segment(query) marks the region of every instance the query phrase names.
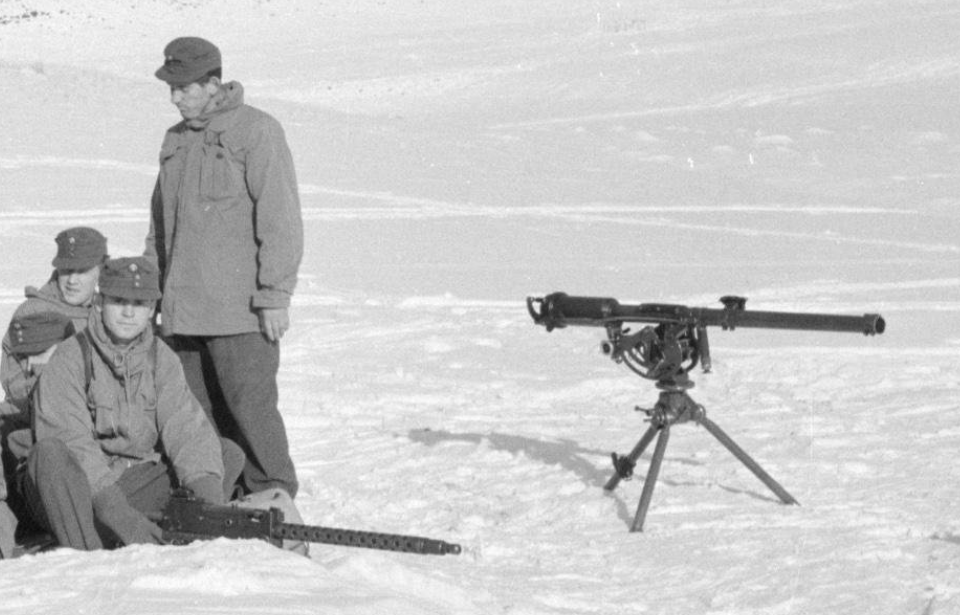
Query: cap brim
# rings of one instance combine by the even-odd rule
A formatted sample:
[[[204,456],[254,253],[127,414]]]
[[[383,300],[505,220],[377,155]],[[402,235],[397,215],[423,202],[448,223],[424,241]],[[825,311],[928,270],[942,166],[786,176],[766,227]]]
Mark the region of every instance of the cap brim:
[[[201,68],[188,72],[174,72],[169,70],[167,66],[162,66],[155,72],[155,76],[162,81],[175,86],[184,86],[192,83],[197,82],[213,70],[219,68],[219,65]]]
[[[143,289],[109,288],[100,288],[99,291],[102,296],[133,301],[156,301],[161,299],[162,295],[159,291]]]
[[[106,257],[94,257],[82,259],[70,258],[63,258],[57,257],[52,260],[52,265],[55,269],[88,270],[98,265],[102,264]]]
[[[55,341],[44,341],[27,343],[25,344],[15,345],[10,349],[14,355],[32,355],[39,354],[44,352],[54,345],[59,343],[63,340],[57,340]]]

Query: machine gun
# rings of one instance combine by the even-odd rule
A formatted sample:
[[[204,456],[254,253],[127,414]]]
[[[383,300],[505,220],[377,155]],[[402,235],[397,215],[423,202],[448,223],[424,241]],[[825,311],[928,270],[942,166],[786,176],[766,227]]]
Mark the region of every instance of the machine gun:
[[[262,509],[241,507],[236,505],[216,505],[207,503],[195,497],[189,490],[180,489],[175,491],[157,522],[163,531],[163,539],[171,544],[182,545],[198,540],[208,540],[221,537],[232,538],[254,538],[264,540],[276,546],[282,546],[283,540],[288,540],[424,554],[460,554],[461,546],[443,541],[413,536],[388,534],[315,526],[284,523],[283,512],[278,508]]]
[[[656,386],[661,392],[654,408],[643,409],[651,425],[628,455],[611,454],[615,473],[604,487],[608,491],[615,489],[621,479],[630,479],[637,461],[649,444],[659,435],[630,532],[642,531],[672,425],[690,421],[703,426],[786,504],[799,503],[707,416],[705,408],[693,401],[686,391],[694,386],[688,375],[699,363],[705,373],[712,368],[707,328],[716,325],[727,331],[742,328],[762,328],[861,333],[867,335],[882,334],[885,329],[885,320],[879,314],[865,314],[861,316],[760,311],[745,310],[746,298],[734,296],[721,297],[722,309],[700,308],[671,304],[624,305],[611,298],[571,296],[558,291],[541,298],[527,297],[527,308],[535,323],[550,331],[572,325],[604,327],[608,338],[600,344],[602,352],[643,378],[656,381]],[[628,323],[648,324],[636,332],[624,327]]]

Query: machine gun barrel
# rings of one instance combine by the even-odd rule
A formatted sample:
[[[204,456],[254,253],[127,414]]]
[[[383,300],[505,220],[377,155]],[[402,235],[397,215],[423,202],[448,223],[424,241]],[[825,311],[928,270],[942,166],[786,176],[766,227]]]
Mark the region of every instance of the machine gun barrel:
[[[300,541],[423,554],[460,554],[461,546],[440,540],[413,536],[284,523],[282,511],[277,508],[263,509],[242,507],[234,505],[216,505],[207,503],[193,496],[188,490],[176,490],[164,510],[158,524],[163,531],[164,540],[172,544],[182,545],[199,540],[208,540],[221,537],[232,538],[254,538],[264,540],[276,546],[281,546],[284,540]]]
[[[724,309],[696,308],[680,305],[647,303],[634,305],[622,304],[614,298],[571,296],[558,291],[542,298],[527,297],[528,309],[534,321],[550,330],[570,326],[607,326],[611,324],[628,322],[667,323],[696,326],[717,326],[731,330],[741,327],[846,332],[857,332],[870,335],[884,333],[886,321],[878,314],[846,315],[745,310],[746,298],[727,296],[721,298]]]

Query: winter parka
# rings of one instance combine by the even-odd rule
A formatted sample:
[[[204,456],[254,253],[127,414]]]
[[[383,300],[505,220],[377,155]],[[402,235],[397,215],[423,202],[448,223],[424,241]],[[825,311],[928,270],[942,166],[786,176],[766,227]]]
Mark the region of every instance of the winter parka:
[[[35,440],[58,438],[75,455],[89,480],[93,496],[115,482],[126,469],[135,464],[164,459],[184,486],[208,475],[222,481],[224,472],[219,439],[185,380],[180,362],[172,350],[148,328],[128,347],[119,347],[110,342],[98,310],[92,310],[87,324],[91,342],[92,374],[88,390],[85,372],[85,359],[76,335],[58,346],[39,379],[33,398]]]
[[[0,418],[11,415],[19,415],[25,418],[28,411],[30,395],[38,375],[29,372],[26,360],[13,354],[9,335],[4,333],[2,344],[2,356],[0,356],[0,379],[5,395],[5,400],[0,411]],[[16,309],[12,318],[18,318],[29,315],[49,311],[57,312],[70,318],[76,331],[86,328],[91,309],[90,305],[77,306],[66,303],[61,297],[55,271],[51,278],[40,289],[29,285],[25,289],[26,300]]]
[[[282,128],[275,118],[243,103],[243,88],[238,82],[223,85],[222,98],[200,127],[182,121],[168,130],[160,150],[160,169],[152,199],[150,228],[146,241],[145,255],[160,266],[162,291],[161,322],[163,335],[229,335],[259,331],[258,308],[288,307],[294,290],[303,249],[303,233],[298,189],[292,157]]]

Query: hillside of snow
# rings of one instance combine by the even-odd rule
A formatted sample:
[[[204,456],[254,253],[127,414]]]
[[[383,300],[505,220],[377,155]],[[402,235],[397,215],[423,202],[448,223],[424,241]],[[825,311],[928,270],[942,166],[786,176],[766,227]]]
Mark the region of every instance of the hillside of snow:
[[[309,560],[251,540],[87,553],[62,550],[0,563],[0,613],[501,613],[514,615],[642,613],[689,615],[960,614],[960,465],[955,460],[960,443],[960,112],[960,7],[944,0],[903,3],[863,0],[693,2],[686,0],[555,0],[544,4],[493,0],[0,0],[0,322],[7,323],[26,287],[47,280],[58,230],[83,223],[106,233],[113,256],[141,253],[161,136],[178,118],[165,85],[153,77],[166,42],[179,35],[205,36],[222,48],[225,77],[243,83],[248,102],[277,116],[285,128],[297,167],[307,244],[282,355],[280,400],[302,486],[297,503],[306,523],[432,537],[463,545],[460,556],[433,557],[314,545]],[[641,412],[657,400],[656,388],[600,354],[603,328],[573,327],[548,333],[528,316],[524,299],[552,292],[717,308],[720,295],[745,295],[748,309],[839,314],[882,313],[888,324],[883,336],[764,330],[710,331],[714,370],[695,374],[691,397],[801,503],[786,507],[704,429],[688,423],[674,427],[643,533],[629,533],[652,450],[642,455],[635,478],[606,493],[611,451],[627,454],[648,427]]]

